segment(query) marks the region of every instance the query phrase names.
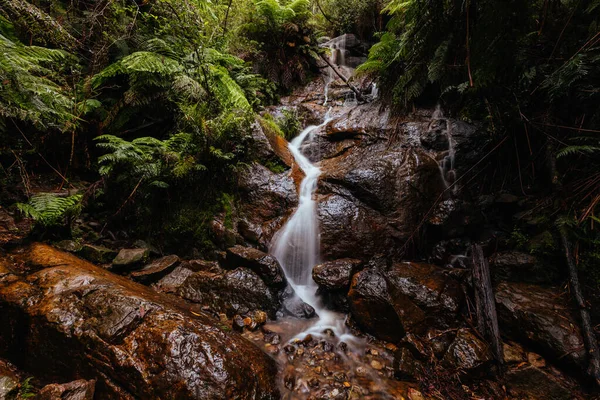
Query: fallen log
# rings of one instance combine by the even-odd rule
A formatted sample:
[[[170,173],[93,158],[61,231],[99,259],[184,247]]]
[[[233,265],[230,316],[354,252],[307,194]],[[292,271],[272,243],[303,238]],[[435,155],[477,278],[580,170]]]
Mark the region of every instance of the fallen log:
[[[361,101],[365,100],[364,99],[360,91],[353,85],[349,82],[349,80],[338,71],[336,66],[322,54],[321,53],[321,57],[336,74],[337,76],[341,78],[348,87],[356,94],[357,98],[357,100]]]
[[[502,343],[500,337],[496,307],[495,298],[493,291],[489,266],[482,249],[480,245],[476,244],[472,246],[473,270],[473,285],[474,287],[478,329],[483,336],[490,341],[492,347],[492,351],[499,367],[501,375],[504,370],[504,359]]]

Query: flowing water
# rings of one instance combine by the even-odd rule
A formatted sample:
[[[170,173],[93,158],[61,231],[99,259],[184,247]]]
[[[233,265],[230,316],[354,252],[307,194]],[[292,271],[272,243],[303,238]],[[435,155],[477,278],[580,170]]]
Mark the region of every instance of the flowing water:
[[[447,137],[448,145],[448,150],[445,156],[439,164],[441,174],[445,187],[448,188],[453,185],[456,179],[455,160],[456,156],[455,145],[452,133],[452,127],[450,121],[446,119],[439,104],[432,115],[432,123],[435,121],[444,121],[446,125],[445,133]],[[455,194],[459,187],[454,186],[452,190]]]

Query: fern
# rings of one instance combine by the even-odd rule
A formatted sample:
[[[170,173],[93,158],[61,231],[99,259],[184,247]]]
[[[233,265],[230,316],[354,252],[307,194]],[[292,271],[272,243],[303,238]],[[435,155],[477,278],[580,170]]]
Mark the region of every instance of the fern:
[[[572,146],[568,146],[560,150],[557,154],[557,158],[560,158],[577,154],[584,154],[586,153],[592,155],[600,155],[600,146],[584,145],[574,145]]]
[[[31,218],[39,224],[45,227],[50,227],[64,224],[68,221],[76,217],[81,212],[83,195],[79,194],[66,197],[61,197],[52,193],[41,193],[30,198],[28,203],[17,203],[16,205],[20,212],[25,216]]]
[[[48,49],[34,46],[26,46],[0,33],[0,122],[0,129],[6,126],[5,119],[12,119],[29,123],[41,130],[53,128],[65,130],[75,118],[73,114],[74,103],[68,90],[57,76],[55,65],[68,64],[72,63],[72,56],[61,50]],[[0,18],[0,24],[6,28],[7,22]]]

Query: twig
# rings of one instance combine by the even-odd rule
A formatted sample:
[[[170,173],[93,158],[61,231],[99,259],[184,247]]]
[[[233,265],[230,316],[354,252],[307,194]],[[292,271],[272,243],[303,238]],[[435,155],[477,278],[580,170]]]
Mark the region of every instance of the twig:
[[[570,284],[575,301],[580,311],[582,331],[586,348],[589,356],[589,366],[587,372],[595,381],[597,385],[600,385],[600,351],[597,340],[593,331],[589,312],[582,293],[578,277],[577,268],[572,257],[571,246],[564,228],[560,230],[560,234],[570,275]]]
[[[358,100],[362,101],[363,97],[359,90],[351,84],[347,78],[343,76],[331,62],[322,54],[321,53],[321,57],[332,69],[344,82],[356,95]]]
[[[75,186],[70,183],[68,179],[49,163],[46,159],[41,153],[37,151],[35,147],[29,140],[14,121],[11,117],[11,120],[13,124],[25,140],[34,150],[47,165],[57,174],[62,178],[64,182],[68,183],[71,187],[75,189]]]
[[[470,1],[467,0],[466,5],[466,21],[467,25],[466,28],[466,45],[467,57],[466,61],[467,65],[470,87],[474,87],[474,84],[472,76],[471,68],[470,39]]]

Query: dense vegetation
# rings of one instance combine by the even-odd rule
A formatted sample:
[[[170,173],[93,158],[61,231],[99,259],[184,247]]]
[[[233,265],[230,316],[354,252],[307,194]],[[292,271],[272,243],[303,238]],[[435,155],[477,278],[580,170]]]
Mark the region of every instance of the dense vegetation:
[[[252,160],[250,132],[258,111],[315,74],[319,38],[349,32],[375,44],[360,72],[374,77],[384,89],[384,101],[394,105],[401,114],[416,106],[441,104],[458,118],[483,123],[493,146],[501,144],[491,157],[481,191],[510,190],[549,199],[562,187],[560,202],[546,201],[549,215],[557,216],[581,238],[591,263],[598,259],[597,208],[600,203],[600,98],[600,4],[599,0],[468,1],[397,0],[232,0],[194,1],[154,0],[147,2],[117,1],[5,0],[0,7],[0,158],[3,207],[19,203],[22,211],[45,225],[57,225],[56,212],[63,210],[67,223],[82,207],[63,201],[65,207],[34,195],[38,192],[77,188],[81,195],[74,198],[105,222],[151,235],[156,231],[173,244],[206,242],[205,221],[230,202],[238,167]],[[300,128],[292,113],[277,124],[266,114],[259,124],[289,138]],[[57,178],[52,187],[39,184],[50,176]],[[43,214],[41,205],[51,205],[49,217]]]

